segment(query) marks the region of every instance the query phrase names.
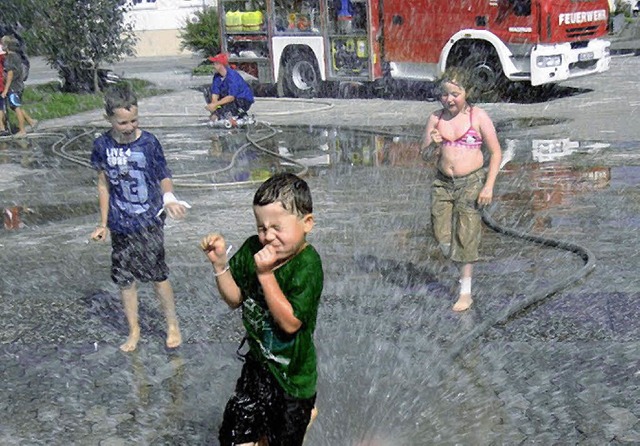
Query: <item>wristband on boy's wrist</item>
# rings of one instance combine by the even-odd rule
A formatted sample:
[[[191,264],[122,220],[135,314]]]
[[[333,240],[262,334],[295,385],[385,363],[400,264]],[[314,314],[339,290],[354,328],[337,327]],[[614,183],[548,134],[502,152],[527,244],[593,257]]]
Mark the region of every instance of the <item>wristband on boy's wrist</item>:
[[[227,264],[222,271],[218,272],[215,271],[215,267],[214,270],[214,276],[217,277],[218,277],[224,274],[230,270],[230,268],[229,264]]]
[[[163,205],[165,205],[169,203],[176,202],[178,201],[174,194],[171,192],[167,192],[163,194]]]
[[[156,216],[159,217],[164,211],[166,206],[171,203],[177,203],[183,206],[188,209],[192,208],[191,207],[186,201],[182,201],[178,200],[172,192],[167,192],[163,194],[163,206],[158,212]]]

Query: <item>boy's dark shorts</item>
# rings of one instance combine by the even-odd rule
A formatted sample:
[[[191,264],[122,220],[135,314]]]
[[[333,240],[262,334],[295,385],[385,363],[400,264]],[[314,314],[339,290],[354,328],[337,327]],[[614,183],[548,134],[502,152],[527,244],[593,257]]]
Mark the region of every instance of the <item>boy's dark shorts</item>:
[[[21,95],[22,97],[22,92],[10,91],[7,96],[7,99],[8,103],[12,110],[14,110],[17,108],[22,106],[22,102]]]
[[[8,98],[6,99],[1,96],[0,97],[0,111],[4,111],[5,109],[5,103],[9,102],[8,101]]]
[[[237,382],[235,392],[226,405],[222,424],[219,433],[220,446],[229,446],[235,444],[257,442],[263,435],[267,437],[269,445],[288,446],[298,446],[302,445],[316,397],[305,399],[294,398],[286,394],[273,375],[262,365],[247,355],[240,377]]]
[[[112,233],[112,261],[111,278],[120,288],[126,288],[136,280],[143,282],[162,282],[168,278],[169,270],[165,261],[164,234],[162,226],[150,226],[138,232],[127,234]]]

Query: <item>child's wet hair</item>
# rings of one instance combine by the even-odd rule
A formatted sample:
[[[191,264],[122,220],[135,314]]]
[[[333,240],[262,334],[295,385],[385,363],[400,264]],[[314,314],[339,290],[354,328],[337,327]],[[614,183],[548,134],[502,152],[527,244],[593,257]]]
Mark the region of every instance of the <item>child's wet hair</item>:
[[[138,105],[136,96],[131,86],[125,82],[121,82],[109,87],[105,92],[104,101],[105,111],[106,115],[110,117],[114,115],[116,109],[123,108],[129,110],[133,107]]]
[[[469,70],[459,67],[449,67],[436,82],[436,95],[441,96],[444,90],[442,86],[446,83],[451,83],[465,90],[466,99],[468,103],[472,103],[475,96],[475,88],[472,84],[471,74],[470,74]]]
[[[301,217],[312,213],[313,209],[311,193],[307,183],[302,179],[294,174],[290,173],[278,173],[267,180],[259,187],[254,196],[253,203],[254,206],[263,206],[277,202],[281,203],[284,209]]]

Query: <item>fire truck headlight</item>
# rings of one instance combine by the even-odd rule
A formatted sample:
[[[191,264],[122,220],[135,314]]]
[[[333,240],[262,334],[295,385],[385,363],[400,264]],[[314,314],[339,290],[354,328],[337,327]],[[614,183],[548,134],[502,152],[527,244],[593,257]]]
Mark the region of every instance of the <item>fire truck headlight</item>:
[[[549,56],[537,56],[536,63],[539,68],[546,68],[560,66],[562,63],[562,55],[553,55]]]

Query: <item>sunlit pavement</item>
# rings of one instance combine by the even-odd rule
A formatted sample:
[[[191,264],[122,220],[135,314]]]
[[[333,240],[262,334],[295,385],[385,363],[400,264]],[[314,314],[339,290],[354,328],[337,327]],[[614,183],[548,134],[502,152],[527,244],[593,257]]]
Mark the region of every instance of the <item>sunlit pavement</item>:
[[[366,128],[390,137],[376,150],[376,162],[353,157],[309,173],[317,222],[310,239],[323,256],[326,272],[325,294],[317,332],[320,359],[319,416],[309,433],[307,445],[535,444],[637,444],[640,440],[640,380],[638,248],[640,244],[640,132],[637,128],[640,60],[636,57],[615,58],[611,71],[600,77],[586,78],[564,85],[560,99],[482,104],[496,121],[504,151],[512,157],[498,179],[493,217],[507,226],[585,246],[595,255],[596,267],[587,277],[470,340],[465,337],[489,319],[579,270],[584,262],[573,253],[535,245],[486,230],[474,282],[475,304],[465,315],[450,312],[457,284],[455,271],[439,256],[429,233],[429,188],[433,169],[416,155],[416,137],[436,103],[374,99],[297,101],[260,98],[253,109],[257,120],[280,126]],[[96,132],[105,129],[100,111],[43,123],[39,131],[50,136],[0,141],[0,207],[26,206],[22,228],[0,230],[2,276],[0,346],[2,383],[0,444],[120,445],[137,444],[214,444],[223,408],[242,366],[234,357],[242,332],[238,313],[229,312],[219,301],[208,265],[196,244],[208,231],[219,230],[237,247],[254,229],[250,205],[254,188],[178,188],[178,195],[194,206],[185,221],[167,223],[166,244],[185,344],[172,353],[164,348],[164,325],[150,286],[141,286],[143,338],[136,353],[123,355],[117,348],[127,335],[116,292],[108,277],[110,245],[86,242],[97,219],[94,172],[46,152],[65,124]],[[160,136],[172,166],[180,173],[181,154],[211,150],[219,132],[206,127],[201,93],[186,88],[169,95],[141,100],[141,123]],[[451,359],[462,341],[465,347]]]

